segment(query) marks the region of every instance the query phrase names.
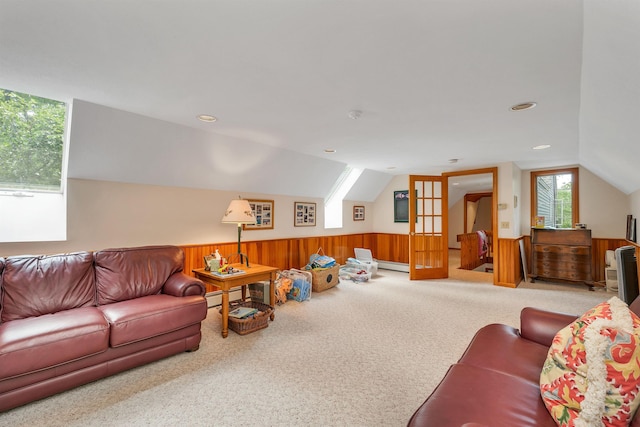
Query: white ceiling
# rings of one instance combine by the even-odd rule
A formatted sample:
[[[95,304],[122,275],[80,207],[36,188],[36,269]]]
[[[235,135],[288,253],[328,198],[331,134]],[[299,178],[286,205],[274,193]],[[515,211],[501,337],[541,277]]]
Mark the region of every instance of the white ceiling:
[[[640,150],[640,84],[640,3],[636,0],[323,0],[216,0],[102,1],[86,0],[46,1],[0,0],[0,87],[68,101],[78,99],[246,141],[318,157],[387,174],[431,174],[514,162],[522,169],[581,164],[626,193],[640,189],[640,174],[636,173]],[[511,112],[510,105],[533,100],[538,106],[530,111]],[[209,124],[196,121],[197,114],[213,114],[219,121]],[[351,109],[363,112],[356,121],[348,116]],[[538,144],[551,144],[550,150],[531,150]],[[325,154],[324,148],[337,149],[336,154]]]

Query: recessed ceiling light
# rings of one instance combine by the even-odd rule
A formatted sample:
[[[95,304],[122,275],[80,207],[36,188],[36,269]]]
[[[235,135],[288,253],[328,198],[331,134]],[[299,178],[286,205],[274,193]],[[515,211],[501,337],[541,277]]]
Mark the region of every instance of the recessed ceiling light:
[[[394,166],[390,166],[385,169],[390,170],[396,169],[396,167]]]
[[[213,122],[217,121],[217,118],[215,116],[204,114],[202,114],[197,116],[198,120],[205,122]]]
[[[521,111],[530,109],[534,108],[537,104],[534,102],[527,102],[519,104],[510,107],[511,112],[512,111]]]
[[[458,182],[453,182],[452,184],[453,186],[457,186],[461,184]]]
[[[532,149],[537,150],[542,150],[547,149],[551,147],[551,145],[547,144],[544,144],[540,145],[532,147]]]
[[[348,117],[354,120],[356,120],[361,117],[362,113],[362,111],[358,110],[352,110],[348,112]]]
[[[458,162],[459,160],[460,159],[453,158],[448,160],[449,163],[454,164]]]
[[[336,149],[326,148],[328,149],[324,149],[324,152],[327,153],[335,153],[336,151]]]

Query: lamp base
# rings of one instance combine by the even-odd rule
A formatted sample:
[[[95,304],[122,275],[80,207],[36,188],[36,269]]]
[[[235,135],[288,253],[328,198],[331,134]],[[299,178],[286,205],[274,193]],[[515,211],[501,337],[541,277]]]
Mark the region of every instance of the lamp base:
[[[240,258],[240,263],[243,264],[243,257],[246,262],[246,267],[250,269],[248,256],[240,252],[238,253]]]
[[[238,252],[234,254],[229,256],[228,261],[227,259],[228,264],[233,264],[232,260],[233,261],[235,261],[235,257],[239,257],[239,263],[242,264],[246,264],[246,268],[250,268],[248,256],[247,255],[240,252]]]

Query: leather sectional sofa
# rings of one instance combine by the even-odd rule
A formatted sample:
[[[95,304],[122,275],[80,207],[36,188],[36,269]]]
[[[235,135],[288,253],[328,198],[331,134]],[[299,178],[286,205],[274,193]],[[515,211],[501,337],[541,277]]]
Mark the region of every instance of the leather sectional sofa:
[[[208,315],[203,282],[182,273],[185,255],[180,248],[172,246],[150,246],[137,248],[111,249],[94,252],[82,252],[49,256],[15,256],[0,260],[1,317],[0,330],[0,412],[107,376],[181,352],[197,350],[201,339],[201,322]]]
[[[494,324],[486,326],[478,331],[460,360],[451,367],[440,383],[427,399],[415,412],[407,424],[412,427],[422,426],[445,427],[526,427],[557,427],[556,423],[545,406],[541,397],[540,378],[544,362],[555,335],[562,329],[578,318],[574,316],[529,308],[522,309],[520,330],[506,325]],[[628,307],[636,314],[640,314],[640,296]],[[634,427],[640,427],[640,416],[637,412],[630,425]]]

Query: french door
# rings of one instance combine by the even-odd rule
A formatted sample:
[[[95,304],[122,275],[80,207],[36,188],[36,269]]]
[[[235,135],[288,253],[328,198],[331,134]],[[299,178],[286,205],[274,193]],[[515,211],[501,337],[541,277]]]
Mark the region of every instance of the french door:
[[[448,241],[447,236],[448,222],[448,193],[447,180],[440,176],[425,176],[411,175],[409,186],[409,251],[410,279],[414,280],[444,278],[448,277]]]

